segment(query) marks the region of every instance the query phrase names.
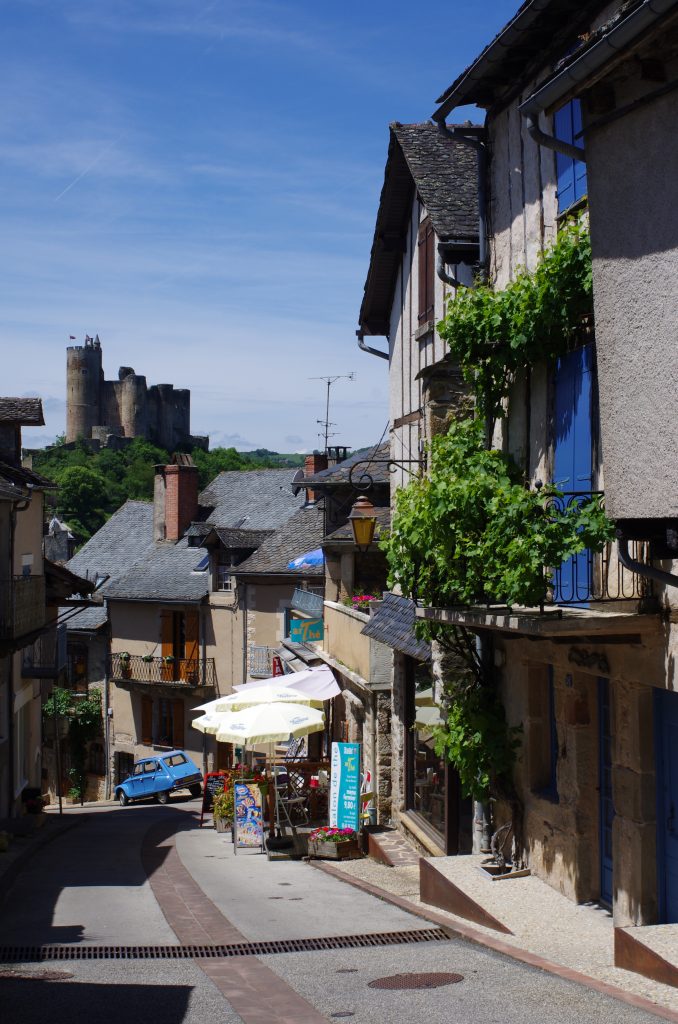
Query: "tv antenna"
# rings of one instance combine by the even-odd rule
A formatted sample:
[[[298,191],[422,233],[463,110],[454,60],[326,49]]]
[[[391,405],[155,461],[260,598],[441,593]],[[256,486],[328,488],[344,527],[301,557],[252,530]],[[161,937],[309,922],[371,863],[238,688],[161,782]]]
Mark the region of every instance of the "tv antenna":
[[[337,425],[329,420],[330,396],[331,386],[339,380],[344,379],[354,381],[356,377],[355,371],[350,373],[345,375],[323,376],[308,378],[314,380],[321,380],[325,382],[327,390],[326,397],[326,415],[324,420],[318,419],[316,422],[324,428],[324,444],[325,450],[327,450],[329,437],[333,436],[330,432],[330,426]]]

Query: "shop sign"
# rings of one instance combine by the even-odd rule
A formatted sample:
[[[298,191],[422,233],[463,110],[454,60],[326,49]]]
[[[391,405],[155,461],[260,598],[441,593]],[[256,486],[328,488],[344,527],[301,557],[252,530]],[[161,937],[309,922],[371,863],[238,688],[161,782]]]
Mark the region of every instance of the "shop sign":
[[[305,643],[315,641],[320,641],[324,639],[324,624],[322,618],[314,618],[312,619],[291,619],[290,624],[290,641],[297,643]]]
[[[263,848],[263,832],[262,795],[259,786],[255,783],[235,781],[234,786],[235,835],[235,848]]]
[[[205,774],[203,784],[202,802],[200,824],[202,826],[204,815],[210,813],[212,810],[214,795],[223,791],[227,776],[227,773],[223,771],[214,771]]]
[[[351,828],[358,832],[359,824],[361,775],[360,771],[361,747],[359,743],[334,742],[332,746],[330,792],[330,826],[340,828]]]

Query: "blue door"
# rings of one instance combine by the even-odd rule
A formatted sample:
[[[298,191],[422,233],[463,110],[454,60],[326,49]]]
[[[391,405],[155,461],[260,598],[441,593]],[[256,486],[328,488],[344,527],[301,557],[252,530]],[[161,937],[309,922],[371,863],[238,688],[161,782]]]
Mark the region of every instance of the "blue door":
[[[660,690],[656,690],[655,725],[657,768],[657,833],[660,918],[665,923],[678,923],[678,693]]]
[[[593,463],[593,423],[592,406],[593,384],[593,345],[588,345],[558,358],[555,376],[555,405],[554,470],[553,481],[558,490],[566,492],[565,502],[578,499],[567,496],[573,492],[588,494],[592,489]],[[554,597],[556,602],[585,606],[590,599],[592,586],[591,558],[587,550],[563,563],[556,573],[554,581]]]
[[[600,826],[599,830],[600,840],[600,902],[612,907],[613,897],[612,827],[614,816],[614,807],[612,793],[611,750],[611,729],[609,680],[605,678],[598,678],[599,736],[599,812]]]

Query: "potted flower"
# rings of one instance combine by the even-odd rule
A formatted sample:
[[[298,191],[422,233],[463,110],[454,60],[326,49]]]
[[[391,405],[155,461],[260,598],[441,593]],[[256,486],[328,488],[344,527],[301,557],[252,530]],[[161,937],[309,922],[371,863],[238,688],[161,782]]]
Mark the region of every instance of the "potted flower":
[[[358,833],[350,827],[341,829],[331,826],[325,826],[314,829],[308,836],[308,856],[329,859],[352,859],[361,856]]]
[[[131,654],[125,651],[120,653],[121,676],[125,679],[130,679],[132,674],[131,665]]]
[[[216,831],[223,833],[228,831],[232,828],[234,812],[234,792],[231,779],[227,777],[223,791],[214,793],[212,809],[214,824]]]
[[[169,654],[162,657],[162,680],[174,680],[174,667],[175,659],[173,655]]]
[[[153,654],[143,654],[142,657],[142,662],[147,666],[148,678],[149,682],[151,679],[152,672]]]

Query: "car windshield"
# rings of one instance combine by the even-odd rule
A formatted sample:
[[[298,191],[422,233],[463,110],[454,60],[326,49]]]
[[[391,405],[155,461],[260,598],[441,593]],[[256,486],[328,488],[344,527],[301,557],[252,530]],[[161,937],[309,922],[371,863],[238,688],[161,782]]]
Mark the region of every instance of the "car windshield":
[[[175,754],[171,756],[163,759],[165,764],[168,766],[173,767],[179,766],[187,763],[187,758],[182,754]]]

